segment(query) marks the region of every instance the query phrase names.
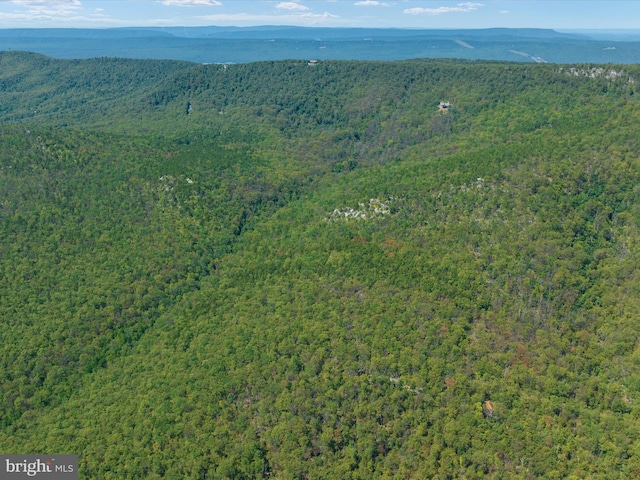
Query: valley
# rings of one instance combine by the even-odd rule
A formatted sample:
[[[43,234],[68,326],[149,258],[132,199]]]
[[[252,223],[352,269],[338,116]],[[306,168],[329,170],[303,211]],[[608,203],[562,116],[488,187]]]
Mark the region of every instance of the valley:
[[[640,213],[638,66],[423,59],[375,61],[293,59],[221,65],[186,61],[101,58],[70,60],[22,52],[1,52],[0,65],[0,443],[6,453],[61,452],[78,454],[83,479],[219,478],[635,478],[640,470],[638,341]]]

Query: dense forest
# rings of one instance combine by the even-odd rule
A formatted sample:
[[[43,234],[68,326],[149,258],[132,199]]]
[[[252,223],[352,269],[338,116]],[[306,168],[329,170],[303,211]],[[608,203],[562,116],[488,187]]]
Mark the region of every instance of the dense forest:
[[[384,479],[640,478],[640,284],[640,105],[637,92],[640,68],[634,65],[562,65],[431,60],[386,62],[288,61],[206,66],[187,62],[119,59],[58,60],[31,53],[5,52],[0,54],[0,440],[3,453],[74,453],[80,457],[80,478],[93,479]]]

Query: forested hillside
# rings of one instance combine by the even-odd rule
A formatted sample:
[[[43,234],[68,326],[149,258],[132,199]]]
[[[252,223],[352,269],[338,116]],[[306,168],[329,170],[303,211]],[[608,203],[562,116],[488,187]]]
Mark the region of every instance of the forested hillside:
[[[60,60],[16,52],[0,54],[0,442],[3,453],[74,453],[79,455],[81,479],[444,478],[636,478],[640,476],[639,264],[640,260],[640,107],[636,92],[640,69],[630,65],[556,65],[420,60],[396,62],[284,61],[222,66],[146,60]]]

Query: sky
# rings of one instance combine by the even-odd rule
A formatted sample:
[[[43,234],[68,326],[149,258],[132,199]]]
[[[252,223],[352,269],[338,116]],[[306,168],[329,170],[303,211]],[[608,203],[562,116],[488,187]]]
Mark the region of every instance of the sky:
[[[424,0],[138,0],[0,0],[0,28],[97,28],[139,26],[202,26],[206,25],[229,26],[287,25],[335,27],[416,28],[484,28],[499,27],[522,28],[550,28],[562,30],[595,29],[640,29],[640,0],[615,1],[581,0],[488,0],[466,1]]]

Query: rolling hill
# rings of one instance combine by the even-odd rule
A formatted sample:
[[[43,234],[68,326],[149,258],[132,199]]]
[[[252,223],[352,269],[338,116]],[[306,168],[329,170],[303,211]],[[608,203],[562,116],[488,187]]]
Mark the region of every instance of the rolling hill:
[[[402,60],[416,58],[455,58],[473,60],[490,60],[561,63],[637,63],[639,43],[637,32],[623,33],[591,32],[565,33],[547,29],[522,28],[456,29],[416,29],[289,27],[285,26],[223,27],[150,27],[91,29],[0,29],[0,50],[31,51],[58,58],[70,59],[104,57],[148,59],[168,59],[207,63],[242,63],[291,59],[354,60]]]
[[[638,341],[640,180],[637,83],[640,71],[636,65],[568,65],[440,60],[370,61],[277,61],[224,66],[152,60],[57,60],[34,54],[7,52],[0,54],[0,438],[5,453],[78,453],[82,478],[109,479],[166,478],[635,478],[640,470]]]

